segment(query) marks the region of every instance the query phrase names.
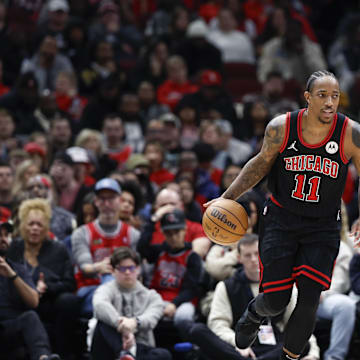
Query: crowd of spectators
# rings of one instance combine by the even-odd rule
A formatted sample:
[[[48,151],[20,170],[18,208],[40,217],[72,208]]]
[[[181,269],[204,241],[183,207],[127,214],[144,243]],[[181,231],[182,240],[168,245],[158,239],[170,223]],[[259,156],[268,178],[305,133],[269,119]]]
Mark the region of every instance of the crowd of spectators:
[[[269,194],[265,180],[239,199],[249,214],[249,233],[239,245],[227,248],[212,244],[201,228],[203,204],[222,193],[241,171],[245,162],[259,151],[267,123],[278,114],[304,107],[303,93],[306,80],[316,70],[327,69],[335,73],[341,86],[340,111],[358,122],[360,114],[360,9],[358,1],[241,0],[0,0],[0,343],[10,359],[59,359],[67,360],[84,359],[186,359],[277,359],[287,318],[287,312],[267,324],[274,332],[270,341],[264,333],[253,349],[238,350],[234,343],[233,328],[245,305],[257,292],[254,285],[259,283],[256,267],[258,222],[263,202]],[[345,360],[353,357],[355,344],[360,342],[356,305],[360,295],[360,256],[349,244],[349,227],[358,216],[357,175],[350,164],[344,196],[344,214],[341,252],[334,272],[333,287],[323,295],[318,311],[319,326],[303,355],[308,360]]]

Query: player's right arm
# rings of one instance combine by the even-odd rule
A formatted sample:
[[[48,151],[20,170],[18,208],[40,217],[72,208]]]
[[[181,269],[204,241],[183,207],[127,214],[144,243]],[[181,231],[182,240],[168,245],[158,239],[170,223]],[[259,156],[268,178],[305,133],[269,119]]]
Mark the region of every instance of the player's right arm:
[[[259,153],[254,157],[248,161],[237,177],[225,192],[220,197],[235,200],[238,198],[244,193],[253,187],[268,174],[278,155],[284,140],[286,125],[286,114],[277,117],[270,121],[266,128],[262,147]],[[206,207],[218,199],[215,199],[203,205]]]

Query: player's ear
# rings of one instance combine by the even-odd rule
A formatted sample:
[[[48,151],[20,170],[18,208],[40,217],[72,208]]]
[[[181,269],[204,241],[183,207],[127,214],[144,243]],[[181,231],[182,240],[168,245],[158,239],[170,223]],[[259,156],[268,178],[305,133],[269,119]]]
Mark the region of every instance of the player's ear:
[[[305,99],[307,103],[309,103],[310,97],[310,92],[309,91],[305,91],[304,94]]]

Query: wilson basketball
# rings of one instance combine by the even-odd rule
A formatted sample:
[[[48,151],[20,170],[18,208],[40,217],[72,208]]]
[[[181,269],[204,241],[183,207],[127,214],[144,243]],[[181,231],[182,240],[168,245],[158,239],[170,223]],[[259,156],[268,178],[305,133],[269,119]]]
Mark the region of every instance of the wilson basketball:
[[[209,239],[218,244],[227,245],[235,243],[246,233],[248,226],[248,214],[242,205],[233,200],[227,199],[220,199],[207,207],[202,219],[202,225],[205,233]]]

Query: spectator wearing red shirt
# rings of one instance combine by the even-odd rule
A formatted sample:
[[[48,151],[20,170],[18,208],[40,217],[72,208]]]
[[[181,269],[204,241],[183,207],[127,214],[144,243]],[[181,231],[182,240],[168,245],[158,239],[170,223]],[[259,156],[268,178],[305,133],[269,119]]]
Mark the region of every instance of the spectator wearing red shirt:
[[[106,150],[110,158],[116,160],[119,168],[128,160],[133,151],[130,145],[125,142],[125,131],[122,119],[121,120],[120,116],[114,113],[109,115],[104,118],[102,130],[105,138]]]
[[[158,102],[162,104],[166,104],[173,110],[177,104],[182,98],[186,94],[193,93],[198,90],[198,86],[191,83],[188,79],[187,68],[185,63],[182,57],[175,55],[169,58],[166,63],[167,69],[168,79],[159,86],[157,94]]]
[[[149,162],[151,170],[150,176],[150,180],[159,186],[161,186],[175,179],[173,174],[163,167],[165,156],[165,149],[161,143],[157,141],[150,141],[145,145],[144,152],[145,156]]]
[[[86,98],[79,95],[78,92],[78,88],[75,74],[67,71],[61,71],[57,76],[55,83],[55,92],[56,102],[59,109],[69,114],[74,121],[79,121],[82,115],[84,109],[88,102]]]
[[[154,211],[150,219],[146,223],[138,244],[138,250],[144,258],[152,258],[164,241],[164,234],[161,232],[160,223],[161,218],[166,214],[176,209],[184,210],[184,205],[180,194],[173,190],[169,189],[162,189],[157,195],[153,206]],[[211,243],[203,231],[201,224],[190,221],[186,219],[186,226],[185,243],[192,243],[192,249],[203,258],[205,257],[210,247]]]

